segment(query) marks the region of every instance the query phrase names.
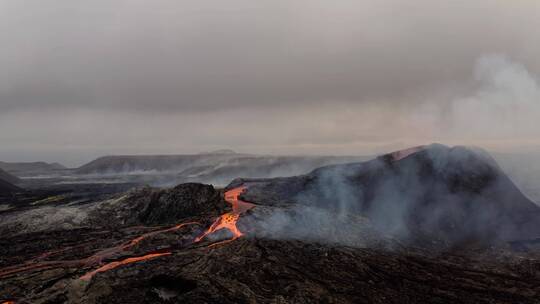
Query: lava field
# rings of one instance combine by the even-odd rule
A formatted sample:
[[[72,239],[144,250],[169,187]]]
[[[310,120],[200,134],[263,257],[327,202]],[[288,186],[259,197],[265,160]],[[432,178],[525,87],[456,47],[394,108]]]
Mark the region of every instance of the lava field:
[[[74,204],[72,195],[57,200],[40,198],[41,204],[32,204],[32,195],[22,200],[23,194],[9,196],[9,207],[0,214],[0,303],[395,303],[540,303],[540,208],[525,197],[486,153],[468,148],[433,145],[386,155],[367,162],[326,166],[300,176],[266,179],[236,179],[223,189],[194,182],[164,189],[143,187],[125,191],[105,192]]]

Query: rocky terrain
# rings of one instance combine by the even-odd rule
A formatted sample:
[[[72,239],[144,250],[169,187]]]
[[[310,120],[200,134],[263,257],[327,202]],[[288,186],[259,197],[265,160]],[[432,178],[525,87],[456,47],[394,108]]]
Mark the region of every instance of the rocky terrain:
[[[389,154],[367,162],[325,166],[302,176],[268,179],[239,178],[223,189],[196,183],[189,183],[166,189],[143,187],[121,193],[115,192],[76,204],[69,198],[25,204],[9,204],[9,209],[0,214],[0,302],[17,303],[538,303],[540,292],[539,208],[522,194],[485,152],[468,148],[433,145]]]

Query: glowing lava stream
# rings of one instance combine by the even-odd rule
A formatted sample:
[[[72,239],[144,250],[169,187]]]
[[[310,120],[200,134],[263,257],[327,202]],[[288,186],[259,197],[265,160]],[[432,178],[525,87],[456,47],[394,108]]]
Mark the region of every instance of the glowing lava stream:
[[[22,272],[39,269],[47,269],[60,267],[64,267],[68,268],[73,267],[90,266],[102,263],[103,260],[113,257],[116,254],[129,249],[141,242],[143,240],[156,234],[174,231],[188,225],[198,224],[198,222],[187,222],[171,227],[146,233],[136,238],[117,246],[101,250],[89,257],[83,259],[77,260],[42,261],[38,261],[42,258],[45,258],[55,253],[61,252],[65,250],[58,250],[43,254],[38,257],[37,261],[27,262],[27,263],[0,269],[0,278],[17,273]],[[127,264],[139,261],[156,257],[153,255],[147,255],[143,257],[137,257],[135,261],[130,261],[114,267],[115,268],[123,264]],[[110,263],[102,267],[102,268],[110,264]],[[76,248],[77,246],[71,247]]]
[[[118,246],[103,250],[85,259],[84,258],[84,263],[88,265],[97,264],[95,263],[100,263],[105,259],[110,257],[119,252],[127,250],[136,245],[146,238],[153,236],[157,234],[178,230],[183,227],[189,225],[200,224],[197,222],[186,222],[188,223],[183,223],[166,229],[158,230],[146,233],[119,246]]]
[[[194,242],[199,242],[207,236],[219,230],[224,229],[228,229],[233,235],[232,239],[225,241],[226,242],[234,240],[244,235],[237,227],[237,222],[241,214],[245,213],[247,210],[251,209],[256,205],[240,200],[239,197],[246,189],[246,186],[241,186],[228,191],[225,194],[225,200],[232,205],[232,211],[224,214],[217,219],[205,232],[194,240]],[[213,245],[220,244],[218,243]]]
[[[149,232],[119,246],[103,250],[84,260],[86,264],[92,264],[101,263],[102,260],[113,255],[117,252],[129,249],[148,237],[161,233],[173,231],[177,230],[187,225],[199,224],[196,222],[187,222],[165,229]],[[120,266],[151,259],[161,256],[173,254],[170,252],[166,252],[162,253],[152,253],[137,257],[132,257],[121,260],[108,263],[95,270],[89,272],[80,277],[81,280],[89,281],[95,274],[114,269]]]
[[[121,266],[141,261],[152,259],[158,257],[167,255],[171,255],[171,252],[165,252],[163,253],[153,253],[138,257],[132,257],[122,260],[109,263],[97,269],[87,273],[79,278],[82,280],[88,281],[96,274],[102,272],[108,271]]]
[[[75,267],[99,265],[105,260],[113,257],[118,253],[128,250],[139,243],[143,240],[156,234],[174,231],[188,225],[200,224],[197,222],[188,222],[164,229],[152,231],[144,234],[120,245],[114,247],[101,250],[86,258],[77,260],[39,261],[55,254],[79,247],[84,244],[44,253],[39,256],[33,261],[22,264],[0,269],[0,278],[21,272],[39,269],[47,269],[61,267]],[[221,229],[228,229],[234,235],[231,239],[209,245],[209,247],[232,241],[244,235],[237,227],[237,222],[241,215],[252,208],[256,205],[240,200],[239,197],[246,189],[244,185],[225,192],[225,200],[232,205],[232,211],[222,215],[201,235],[194,239],[194,243],[199,242],[209,235]],[[134,263],[172,254],[171,252],[154,253],[156,252],[141,256],[126,258],[122,260],[107,263],[98,268],[83,275],[79,279],[87,281],[91,279],[95,274],[117,268],[123,265]]]

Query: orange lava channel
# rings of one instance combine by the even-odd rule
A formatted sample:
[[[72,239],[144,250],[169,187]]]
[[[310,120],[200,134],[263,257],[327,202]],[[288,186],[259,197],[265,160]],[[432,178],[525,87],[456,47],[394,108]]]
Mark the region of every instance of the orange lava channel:
[[[171,254],[169,251],[164,253],[155,253],[144,255],[145,256],[126,258],[126,259],[109,263],[97,269],[87,273],[79,278],[82,280],[89,281],[95,274],[111,270],[121,266],[151,259]]]
[[[0,270],[0,277],[11,275],[16,273],[39,269],[44,269],[60,267],[73,267],[90,266],[102,264],[102,261],[113,257],[119,253],[130,249],[138,244],[143,240],[156,234],[174,231],[188,225],[200,224],[197,222],[188,222],[164,229],[148,232],[120,245],[101,250],[91,256],[78,260],[40,261],[54,254],[75,248],[79,246],[70,247],[55,251],[48,252],[38,256],[36,260],[6,268]],[[244,233],[238,229],[237,222],[241,215],[256,205],[240,200],[239,197],[246,189],[244,185],[225,192],[225,200],[232,205],[232,211],[224,214],[217,219],[205,232],[194,240],[194,242],[199,242],[209,235],[221,229],[228,229],[234,235],[231,239],[213,244],[209,247],[232,241],[244,235]],[[122,260],[108,263],[80,277],[81,280],[90,280],[95,274],[107,271],[124,265],[151,259],[161,256],[170,255],[171,252],[163,253],[151,253],[143,256],[127,258]]]
[[[198,224],[198,222],[187,222],[168,228],[160,230],[153,231],[142,235],[123,244],[122,245],[102,250],[89,257],[83,260],[86,265],[100,264],[104,259],[109,258],[120,252],[127,250],[136,245],[146,238],[159,234],[173,231],[178,230],[184,226]]]
[[[79,246],[70,247],[63,249],[49,252],[42,254],[35,260],[22,264],[0,269],[0,278],[22,272],[40,269],[45,269],[61,267],[67,268],[70,267],[75,267],[99,265],[102,261],[113,257],[119,253],[128,250],[147,238],[158,234],[178,230],[184,226],[198,224],[198,222],[187,222],[171,227],[146,233],[139,236],[121,245],[101,250],[91,256],[83,259],[77,260],[42,261],[40,260],[48,257],[53,254],[78,247]]]
[[[244,213],[248,210],[253,208],[255,206],[253,204],[240,200],[239,197],[246,189],[246,186],[241,186],[228,191],[225,194],[225,200],[232,205],[232,211],[224,214],[220,217],[200,236],[195,239],[194,242],[199,242],[207,236],[221,229],[228,229],[233,235],[232,239],[228,241],[234,240],[244,235],[237,227],[237,222],[240,217],[240,215]]]

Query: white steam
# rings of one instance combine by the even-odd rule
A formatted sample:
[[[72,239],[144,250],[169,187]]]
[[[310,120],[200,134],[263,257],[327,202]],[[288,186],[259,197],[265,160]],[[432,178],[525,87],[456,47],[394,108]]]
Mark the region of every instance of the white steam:
[[[540,133],[538,122],[540,115],[540,88],[537,75],[531,75],[523,65],[512,61],[501,55],[490,55],[479,58],[474,73],[475,81],[478,87],[476,92],[468,96],[454,100],[451,104],[450,116],[451,122],[450,136],[456,138],[466,138],[482,140],[523,140],[538,137]]]

